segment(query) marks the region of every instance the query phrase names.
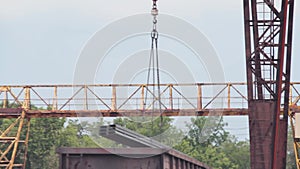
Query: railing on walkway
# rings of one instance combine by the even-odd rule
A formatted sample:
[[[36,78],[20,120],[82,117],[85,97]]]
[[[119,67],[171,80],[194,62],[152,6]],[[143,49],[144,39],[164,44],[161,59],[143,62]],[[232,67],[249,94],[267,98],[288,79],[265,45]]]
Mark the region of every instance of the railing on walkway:
[[[149,113],[163,113],[171,115],[197,115],[206,114],[210,111],[222,111],[230,115],[243,115],[247,114],[247,87],[246,83],[195,83],[193,84],[162,84],[160,96],[161,98],[161,112],[159,112],[158,105],[158,93],[154,90],[154,85],[136,84],[104,84],[82,85],[32,85],[18,86],[14,85],[8,86],[0,86],[0,101],[1,105],[0,112],[1,117],[17,114],[21,111],[20,108],[25,99],[24,89],[29,89],[30,93],[30,101],[31,107],[27,112],[33,116],[39,116],[39,112],[43,116],[65,116],[75,116],[75,113],[82,115],[91,116],[98,114],[104,116],[137,115],[149,115]],[[290,103],[296,106],[300,99],[300,83],[291,83]]]

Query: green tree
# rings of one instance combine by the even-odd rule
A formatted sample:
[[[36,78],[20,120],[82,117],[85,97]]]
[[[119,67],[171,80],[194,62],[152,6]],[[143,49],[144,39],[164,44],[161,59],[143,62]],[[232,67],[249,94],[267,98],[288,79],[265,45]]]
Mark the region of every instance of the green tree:
[[[118,118],[114,120],[114,124],[116,124],[120,125],[129,129],[137,132],[146,136],[151,137],[158,135],[169,129],[172,125],[171,122],[173,121],[172,119],[168,117],[158,118],[153,119],[150,117],[151,118],[143,117],[135,117],[130,119],[128,118]]]
[[[188,125],[189,131],[187,137],[187,138],[191,144],[196,146],[200,144],[204,146],[212,145],[216,147],[221,145],[223,142],[227,140],[229,136],[229,132],[226,132],[224,128],[227,124],[228,123],[224,123],[222,118],[216,117],[208,117],[210,118],[204,117],[198,117],[196,118],[192,118],[191,120],[191,124]]]
[[[207,164],[212,167],[216,169],[222,169],[226,168],[235,169],[243,168],[236,162],[238,159],[233,160],[234,156],[230,156],[228,153],[232,152],[235,147],[236,147],[235,142],[228,141],[230,137],[229,133],[225,131],[224,126],[228,125],[222,121],[224,120],[217,118],[198,117],[196,118],[191,119],[192,124],[188,125],[189,131],[186,136],[181,143],[175,146],[176,149],[202,162]],[[228,145],[230,147],[224,147]]]
[[[98,147],[98,146],[91,138],[89,134],[89,133],[86,132],[89,125],[87,122],[79,122],[79,120],[77,119],[69,119],[68,122],[67,126],[62,130],[60,138],[60,142],[59,146],[68,147]]]
[[[31,125],[30,138],[29,142],[27,168],[34,169],[38,169],[42,168],[45,169],[49,169],[58,168],[58,159],[56,153],[56,149],[60,147],[99,147],[91,138],[86,131],[87,126],[88,128],[88,123],[81,123],[77,120],[71,119],[67,120],[64,118],[36,118],[31,120]]]
[[[230,136],[225,142],[221,144],[221,151],[224,152],[229,159],[241,169],[250,169],[250,146],[249,141],[238,141],[236,137],[232,136]]]
[[[291,128],[291,126],[289,126],[288,131],[287,149],[287,161],[286,168],[289,169],[295,169],[297,168],[296,163],[294,148],[294,139],[293,132]]]
[[[38,169],[42,168],[45,169],[49,169],[56,168],[58,163],[57,157],[55,155],[55,150],[60,143],[59,137],[61,136],[61,132],[64,126],[65,120],[64,118],[35,118],[31,119],[31,127],[29,141],[27,159],[27,166],[26,168],[34,169]]]
[[[64,118],[31,118],[30,123],[29,142],[27,155],[26,168],[31,169],[49,169],[58,168],[58,159],[56,153],[56,149],[63,146],[80,147],[95,147],[97,146],[84,131],[84,128],[88,125],[86,124],[79,123],[75,120],[70,120],[68,121]],[[3,131],[17,119],[11,118],[8,119],[0,119],[0,130]],[[7,108],[17,108],[22,106],[15,103],[11,103],[7,102]],[[18,154],[18,155],[15,161],[18,162],[23,163],[23,154]],[[23,140],[25,140],[26,134],[26,123],[20,137]],[[9,136],[16,136],[17,126],[10,131]],[[31,110],[41,110],[46,109],[41,107],[36,107],[35,105],[31,105]],[[23,144],[19,144],[19,148],[23,148]],[[1,108],[4,103],[0,103]],[[46,108],[51,110],[51,107]],[[9,157],[11,154],[6,155]]]

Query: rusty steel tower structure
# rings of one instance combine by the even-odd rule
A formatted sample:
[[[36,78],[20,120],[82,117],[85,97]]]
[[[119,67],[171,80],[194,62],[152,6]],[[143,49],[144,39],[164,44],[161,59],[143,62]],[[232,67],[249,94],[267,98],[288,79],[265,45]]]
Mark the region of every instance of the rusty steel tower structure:
[[[281,169],[285,168],[286,162],[287,129],[288,125],[289,97],[290,72],[291,64],[292,41],[293,23],[294,0],[244,0],[244,20],[245,36],[246,58],[249,114],[250,137],[251,169]],[[283,107],[283,113],[281,113],[281,107]]]

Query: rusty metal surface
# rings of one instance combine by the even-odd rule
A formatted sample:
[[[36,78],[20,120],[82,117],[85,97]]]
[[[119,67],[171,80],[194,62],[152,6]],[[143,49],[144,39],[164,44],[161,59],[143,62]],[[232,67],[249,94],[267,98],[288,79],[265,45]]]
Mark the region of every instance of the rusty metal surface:
[[[26,118],[32,118],[63,117],[123,117],[136,116],[136,117],[140,116],[144,117],[161,116],[159,115],[166,116],[218,116],[222,115],[223,116],[243,116],[248,115],[248,108],[231,108],[229,109],[205,109],[197,111],[192,109],[178,110],[171,110],[163,111],[161,115],[158,111],[153,113],[146,113],[139,111],[130,111],[110,112],[99,110],[69,110],[59,111],[37,110],[26,110]],[[18,118],[21,114],[20,109],[11,109],[0,112],[0,118]],[[299,111],[300,107],[293,107],[290,111]],[[283,109],[280,113],[283,114]]]
[[[132,115],[136,114],[137,116],[142,114],[146,116],[153,113],[153,106],[158,94],[154,94],[150,89],[153,84],[100,84],[92,85],[36,85],[14,86],[1,86],[0,95],[0,100],[4,103],[0,112],[0,117],[18,115],[15,111],[7,112],[5,108],[14,105],[15,107],[21,104],[24,100],[24,90],[29,88],[30,94],[30,103],[38,108],[32,107],[27,110],[27,115],[33,117],[41,116],[50,117],[52,116],[57,117],[63,116],[67,117],[74,116],[83,116],[87,114],[86,116],[121,116],[125,113]],[[245,84],[241,83],[196,83],[192,84],[161,84],[162,89],[160,94],[162,105],[162,110],[164,115],[179,115],[188,116],[203,112],[207,112],[213,109],[224,109],[228,114],[231,110],[235,114],[245,114],[247,113],[239,111],[247,108],[247,98],[245,95]],[[149,92],[150,97],[154,97],[153,101],[149,99],[145,104],[145,92]],[[159,110],[154,110],[154,113],[159,113]]]
[[[162,149],[144,148],[115,148],[111,149],[93,148],[59,148],[57,151],[60,157],[60,169],[113,169],[178,169],[209,169],[208,166],[194,159],[189,157],[184,154],[174,150],[170,150],[166,151]]]
[[[59,111],[45,110],[26,110],[26,117],[31,118],[36,118],[59,117],[119,117],[138,116],[149,117],[162,115],[163,116],[207,116],[209,115],[214,116],[214,115],[218,116],[222,115],[229,116],[239,116],[248,115],[248,108],[233,108],[229,109],[203,109],[198,111],[193,109],[175,110],[164,110],[161,115],[159,111],[153,112],[147,111],[146,113],[139,110],[125,110],[116,112],[112,111],[98,110],[63,110]],[[15,118],[19,117],[21,113],[19,109],[7,109],[2,112],[0,108],[0,118]]]
[[[110,112],[99,110],[69,110],[59,111],[37,110],[26,110],[26,118],[40,118],[57,117],[55,118],[62,117],[125,117],[134,116],[138,117],[140,116],[144,117],[161,116],[159,115],[166,116],[221,116],[219,115],[226,116],[243,116],[248,115],[248,108],[231,108],[229,109],[205,109],[198,111],[192,109],[178,110],[172,110],[163,111],[161,115],[159,112],[149,113],[144,113],[140,111],[130,111]],[[18,118],[21,114],[20,109],[10,109],[0,113],[0,118]],[[289,110],[293,111],[300,111],[300,107],[295,106]],[[283,114],[283,110],[281,110],[281,114]]]
[[[271,130],[274,124],[272,122],[274,114],[268,113],[265,112],[273,112],[274,110],[274,101],[268,101],[270,102],[262,101],[254,101],[250,103],[251,114],[250,112],[249,117],[250,139],[250,148],[251,154],[250,158],[252,163],[251,164],[251,168],[260,169],[268,169],[271,167],[272,157],[272,137],[271,139],[272,134],[272,130]]]
[[[4,103],[0,111],[0,118],[14,118],[19,117],[22,111],[21,107],[17,108],[7,108],[10,104],[21,105],[24,101],[25,97],[24,93],[25,89],[29,89],[30,93],[30,104],[44,109],[42,110],[37,110],[31,107],[26,111],[26,117],[32,118],[39,117],[108,117],[131,116],[160,116],[159,112],[151,109],[143,109],[142,103],[143,97],[143,92],[148,87],[143,84],[100,84],[98,85],[36,85],[14,86],[0,86],[0,100]],[[162,98],[165,102],[162,112],[162,116],[206,116],[210,113],[212,115],[247,115],[248,103],[247,94],[247,87],[246,83],[197,83],[193,84],[163,84]],[[295,105],[300,101],[300,83],[291,83],[291,92],[290,101]],[[215,94],[209,93],[215,87],[219,88]],[[129,91],[125,98],[124,99],[123,93]],[[220,102],[220,98],[222,103],[213,104],[216,102]],[[189,91],[186,94],[185,90]]]
[[[259,148],[251,149],[251,154],[259,154],[258,158],[251,155],[251,168],[256,169],[266,169],[264,168],[280,169],[285,168],[286,148],[286,142],[282,141],[287,139],[287,124],[290,99],[290,76],[291,60],[294,4],[294,0],[277,0],[273,1],[259,0],[244,0],[245,43],[246,55],[247,78],[249,110],[249,115],[252,121],[258,121],[265,117],[273,117],[267,121],[260,123],[261,127],[256,127],[251,124],[250,133],[252,136],[251,146],[256,147],[258,143],[264,143],[264,140],[270,140],[270,144],[263,144],[265,147],[271,145],[270,152]],[[261,102],[269,103],[271,100],[273,107],[260,112],[268,115],[257,115],[257,109],[263,109],[265,105]],[[268,132],[264,139],[258,141],[254,140],[256,134],[259,139],[260,133],[255,129],[261,129],[264,133],[268,126]],[[280,117],[283,109],[283,114],[282,118]],[[261,107],[252,107],[254,106],[263,106]]]

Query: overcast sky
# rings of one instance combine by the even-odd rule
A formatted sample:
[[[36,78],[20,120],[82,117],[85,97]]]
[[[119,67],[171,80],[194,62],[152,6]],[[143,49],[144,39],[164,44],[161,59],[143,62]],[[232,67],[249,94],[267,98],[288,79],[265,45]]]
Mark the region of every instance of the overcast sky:
[[[151,5],[151,0],[114,0],[110,1],[96,0],[87,1],[67,0],[45,0],[41,1],[33,0],[22,1],[14,0],[7,1],[1,0],[0,11],[0,50],[1,62],[0,73],[2,71],[1,84],[23,84],[72,83],[75,66],[81,50],[92,35],[106,25],[113,22],[118,19],[136,14],[149,12]],[[209,1],[201,0],[187,0],[183,1],[165,0],[159,0],[158,7],[160,12],[181,18],[192,24],[203,33],[204,33],[214,46],[223,65],[226,81],[246,81],[245,76],[244,42],[242,0],[231,0],[227,1],[219,0],[213,0]],[[296,4],[296,8],[294,40],[293,71],[296,72],[296,63],[299,63],[299,40],[295,37],[299,37],[299,25],[300,21],[298,4]],[[293,79],[300,80],[293,74]]]

